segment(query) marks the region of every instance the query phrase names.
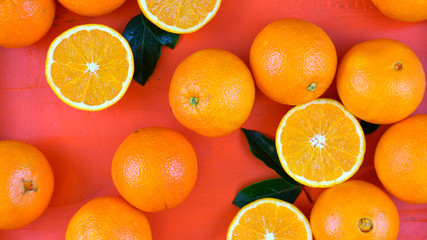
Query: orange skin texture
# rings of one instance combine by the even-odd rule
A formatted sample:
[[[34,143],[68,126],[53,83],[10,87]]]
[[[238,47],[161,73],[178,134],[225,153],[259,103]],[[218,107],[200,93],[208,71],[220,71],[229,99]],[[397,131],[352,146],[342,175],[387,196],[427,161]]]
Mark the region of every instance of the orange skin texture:
[[[377,146],[375,153],[375,168],[379,178],[386,190],[399,199],[406,202],[416,204],[427,204],[427,137],[427,114],[419,114],[408,118],[391,126],[382,136]]]
[[[416,110],[423,98],[425,90],[426,84],[425,74],[421,62],[412,50],[404,44],[395,40],[387,39],[375,39],[357,44],[346,53],[339,66],[337,76],[337,88],[340,98],[347,109],[353,114],[361,119],[371,123],[380,124],[389,124],[397,122],[407,117]],[[403,67],[399,70],[395,68],[395,63],[401,63]]]
[[[63,6],[72,12],[80,15],[87,16],[98,16],[107,14],[115,10],[125,3],[126,0],[110,0],[106,1],[98,0],[58,0]]]
[[[41,39],[49,30],[53,22],[55,14],[55,4],[54,0],[2,0],[0,3],[0,47],[17,48],[31,45]]]
[[[399,219],[398,212],[393,202],[388,195],[376,186],[370,183],[358,180],[351,180],[328,189],[321,194],[313,207],[310,218],[313,234],[316,240],[396,240],[399,228]],[[360,218],[369,218],[373,224],[373,229],[365,233],[359,230],[358,223]]]
[[[54,178],[52,170],[46,158],[38,149],[31,145],[18,141],[10,140],[0,141],[0,214],[0,230],[16,229],[29,224],[42,215],[49,203],[53,194],[54,184]],[[34,187],[32,191],[29,186]],[[27,191],[24,190],[26,185]]]
[[[67,229],[65,239],[68,240],[113,240],[129,239],[140,240],[152,240],[150,225],[144,213],[136,209],[119,197],[99,197],[88,202],[76,212],[70,221]]]
[[[255,98],[255,86],[251,73],[249,69],[242,60],[232,53],[224,50],[214,49],[206,49],[194,53],[181,62],[175,71],[171,81],[169,92],[169,100],[173,113],[178,121],[186,127],[204,136],[211,137],[218,137],[227,135],[233,132],[242,126],[249,116],[253,106]],[[190,101],[192,97],[199,99],[195,107]]]
[[[253,43],[250,52],[250,63],[251,69],[258,87],[266,96],[279,103],[290,105],[297,105],[306,103],[317,98],[325,92],[333,81],[337,66],[337,56],[335,47],[328,35],[319,27],[307,21],[296,19],[282,19],[269,24],[258,34]],[[308,88],[313,83],[317,85],[312,92]]]
[[[114,184],[121,196],[135,207],[143,211],[150,212],[154,212],[177,206],[185,200],[192,190],[196,182],[198,169],[196,154],[191,144],[182,134],[170,129],[158,127],[148,127],[136,131],[126,138],[119,147],[114,156],[112,164],[112,176]]]
[[[417,22],[422,21],[427,19],[427,0],[407,0],[403,1],[399,0],[373,0],[374,5],[385,15],[390,18],[401,21],[410,22]]]

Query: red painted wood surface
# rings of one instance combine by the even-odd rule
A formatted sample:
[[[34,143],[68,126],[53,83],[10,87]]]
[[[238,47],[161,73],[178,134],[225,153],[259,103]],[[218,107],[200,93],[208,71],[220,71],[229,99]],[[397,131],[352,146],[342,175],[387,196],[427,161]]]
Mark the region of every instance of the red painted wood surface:
[[[155,73],[144,88],[134,81],[122,100],[109,109],[99,112],[85,112],[69,107],[57,98],[46,82],[44,72],[45,58],[50,42],[63,31],[79,24],[94,23],[106,24],[122,32],[127,22],[140,12],[136,0],[129,0],[121,8],[110,14],[98,17],[84,17],[73,14],[57,3],[57,13],[53,27],[41,41],[29,47],[17,49],[0,48],[0,140],[13,139],[25,141],[38,147],[48,158],[55,174],[55,191],[50,205],[45,213],[36,221],[22,229],[11,231],[0,231],[0,239],[63,239],[68,222],[72,216],[84,203],[98,196],[118,195],[110,177],[110,166],[114,152],[125,137],[138,128],[155,125],[168,127],[183,133],[192,143],[197,153],[199,165],[199,176],[194,190],[184,203],[175,208],[161,212],[147,214],[152,227],[153,240],[225,239],[227,227],[239,209],[231,204],[236,193],[246,185],[277,176],[251,154],[241,130],[224,137],[211,139],[193,133],[179,124],[171,112],[168,101],[169,82],[176,66],[187,56],[197,50],[207,48],[220,48],[232,51],[248,63],[249,48],[257,33],[268,23],[281,18],[296,17],[315,23],[326,31],[334,42],[340,59],[347,50],[357,43],[374,38],[393,38],[409,45],[419,57],[427,71],[427,22],[413,23],[403,23],[386,18],[372,4],[370,0],[243,0],[224,0],[216,17],[200,31],[181,37],[175,50],[164,48]],[[281,118],[291,107],[274,103],[257,90],[254,108],[244,127],[260,131],[272,137]],[[409,240],[427,239],[427,205],[411,205],[393,198],[399,210],[401,225],[398,239]],[[373,155],[378,139],[388,126],[381,126],[377,132],[367,136],[367,152],[362,167],[354,177],[380,185],[373,166]],[[312,206],[302,193],[295,203],[308,217]],[[334,83],[323,96],[338,99]],[[427,94],[415,113],[427,113]],[[316,199],[322,189],[309,189],[312,198]]]

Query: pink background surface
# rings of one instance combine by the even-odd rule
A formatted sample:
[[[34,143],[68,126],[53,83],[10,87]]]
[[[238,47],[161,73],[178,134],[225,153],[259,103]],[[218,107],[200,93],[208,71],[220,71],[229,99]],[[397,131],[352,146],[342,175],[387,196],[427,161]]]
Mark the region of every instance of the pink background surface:
[[[37,220],[24,228],[12,231],[0,231],[0,239],[63,239],[67,225],[71,217],[84,203],[99,196],[118,195],[110,175],[110,165],[115,151],[123,139],[136,129],[154,125],[172,128],[184,134],[192,143],[197,153],[199,165],[199,175],[195,188],[184,203],[175,208],[156,213],[147,214],[155,240],[225,239],[228,226],[239,209],[231,204],[237,192],[245,186],[258,181],[276,177],[275,173],[251,155],[242,131],[237,131],[225,137],[209,139],[190,131],[178,123],[171,112],[168,101],[169,83],[175,68],[185,57],[198,50],[206,48],[219,48],[231,51],[248,63],[249,49],[257,33],[267,24],[278,19],[292,17],[303,19],[317,24],[329,34],[337,49],[339,61],[347,50],[357,43],[374,38],[392,38],[407,44],[418,56],[427,70],[427,22],[405,23],[392,20],[382,15],[372,4],[370,0],[262,0],[224,0],[219,11],[212,21],[196,33],[181,36],[175,51],[164,47],[157,69],[145,87],[133,82],[123,99],[109,109],[99,112],[86,112],[71,108],[59,100],[47,84],[44,73],[45,58],[50,42],[63,31],[79,24],[94,23],[106,24],[122,32],[127,22],[140,12],[136,0],[128,0],[122,7],[110,14],[99,17],[82,17],[68,11],[57,2],[57,12],[53,27],[41,41],[29,47],[17,49],[0,48],[0,140],[11,139],[21,140],[37,146],[47,157],[54,171],[55,179],[55,192],[47,211]],[[275,103],[257,90],[254,108],[248,120],[243,127],[259,131],[273,138],[280,119],[292,107]],[[427,239],[427,205],[413,205],[402,202],[392,197],[399,211],[401,227],[398,239]],[[373,155],[378,140],[388,126],[381,126],[377,132],[367,136],[367,152],[362,167],[352,179],[362,179],[381,186],[376,176],[373,164]],[[308,217],[312,206],[302,193],[295,203]],[[323,96],[338,99],[335,82]],[[427,113],[427,94],[415,113]],[[322,189],[308,189],[312,198],[316,200]]]

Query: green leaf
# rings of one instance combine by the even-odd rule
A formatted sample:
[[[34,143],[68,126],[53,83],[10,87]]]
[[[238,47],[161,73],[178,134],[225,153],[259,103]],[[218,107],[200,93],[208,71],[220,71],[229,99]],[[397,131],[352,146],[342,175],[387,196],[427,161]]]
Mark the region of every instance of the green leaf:
[[[129,43],[133,53],[134,59],[135,70],[133,78],[139,83],[144,86],[148,79],[153,74],[161,54],[162,44],[172,49],[176,46],[179,36],[178,34],[170,33],[159,28],[152,23],[141,14],[131,19],[124,30],[123,35]]]
[[[302,187],[301,185],[295,185],[290,183],[286,181],[281,178],[276,178],[259,182],[251,185],[243,189],[238,193],[233,201],[233,204],[240,208],[244,206],[249,203],[262,198],[275,198],[283,200],[292,203],[296,200],[299,195],[301,191]]]
[[[367,135],[372,133],[376,131],[380,126],[381,125],[371,123],[361,120],[360,124],[363,130],[365,135]]]
[[[249,145],[251,151],[254,156],[264,162],[266,166],[272,169],[284,180],[291,184],[296,185],[301,185],[288,175],[284,170],[280,162],[280,160],[277,154],[276,148],[275,141],[267,137],[260,133],[255,131],[241,128],[245,135]]]
[[[158,60],[160,58],[162,45],[156,40],[151,32],[147,29],[143,23],[142,16],[138,15],[132,19],[127,25],[123,33],[123,35],[129,43],[133,53],[134,57],[135,70],[133,78],[142,85],[146,85],[145,84],[154,71]]]
[[[144,16],[141,14],[144,26],[151,32],[156,40],[163,45],[164,45],[172,49],[176,46],[178,40],[180,35],[178,34],[171,33],[159,28],[151,22]]]

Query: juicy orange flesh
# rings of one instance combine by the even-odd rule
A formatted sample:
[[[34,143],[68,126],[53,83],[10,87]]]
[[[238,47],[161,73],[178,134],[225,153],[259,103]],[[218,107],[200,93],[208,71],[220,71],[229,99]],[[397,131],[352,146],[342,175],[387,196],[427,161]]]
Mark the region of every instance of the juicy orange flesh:
[[[116,97],[122,89],[122,84],[127,78],[129,65],[127,59],[127,53],[121,42],[110,34],[100,30],[94,30],[88,31],[84,30],[75,33],[68,38],[62,40],[56,48],[53,57],[54,61],[52,65],[51,72],[53,82],[60,90],[62,95],[72,101],[78,103],[83,103],[87,105],[99,105]]]
[[[197,25],[201,23],[206,17],[215,7],[217,0],[146,0],[147,8],[151,13],[159,18],[159,20],[171,26],[175,26],[182,29],[187,29]]]
[[[238,224],[234,229],[232,236],[234,240],[252,240],[267,239],[266,235],[274,236],[274,239],[280,240],[281,239],[306,239],[307,231],[303,222],[299,220],[297,214],[284,206],[278,206],[272,203],[263,203],[249,210],[243,215],[242,215]]]
[[[360,147],[360,140],[353,122],[347,117],[343,111],[336,106],[331,104],[312,104],[305,108],[295,111],[287,120],[281,135],[282,151],[289,168],[292,173],[310,180],[319,182],[335,180],[346,172],[350,171],[357,161]]]

